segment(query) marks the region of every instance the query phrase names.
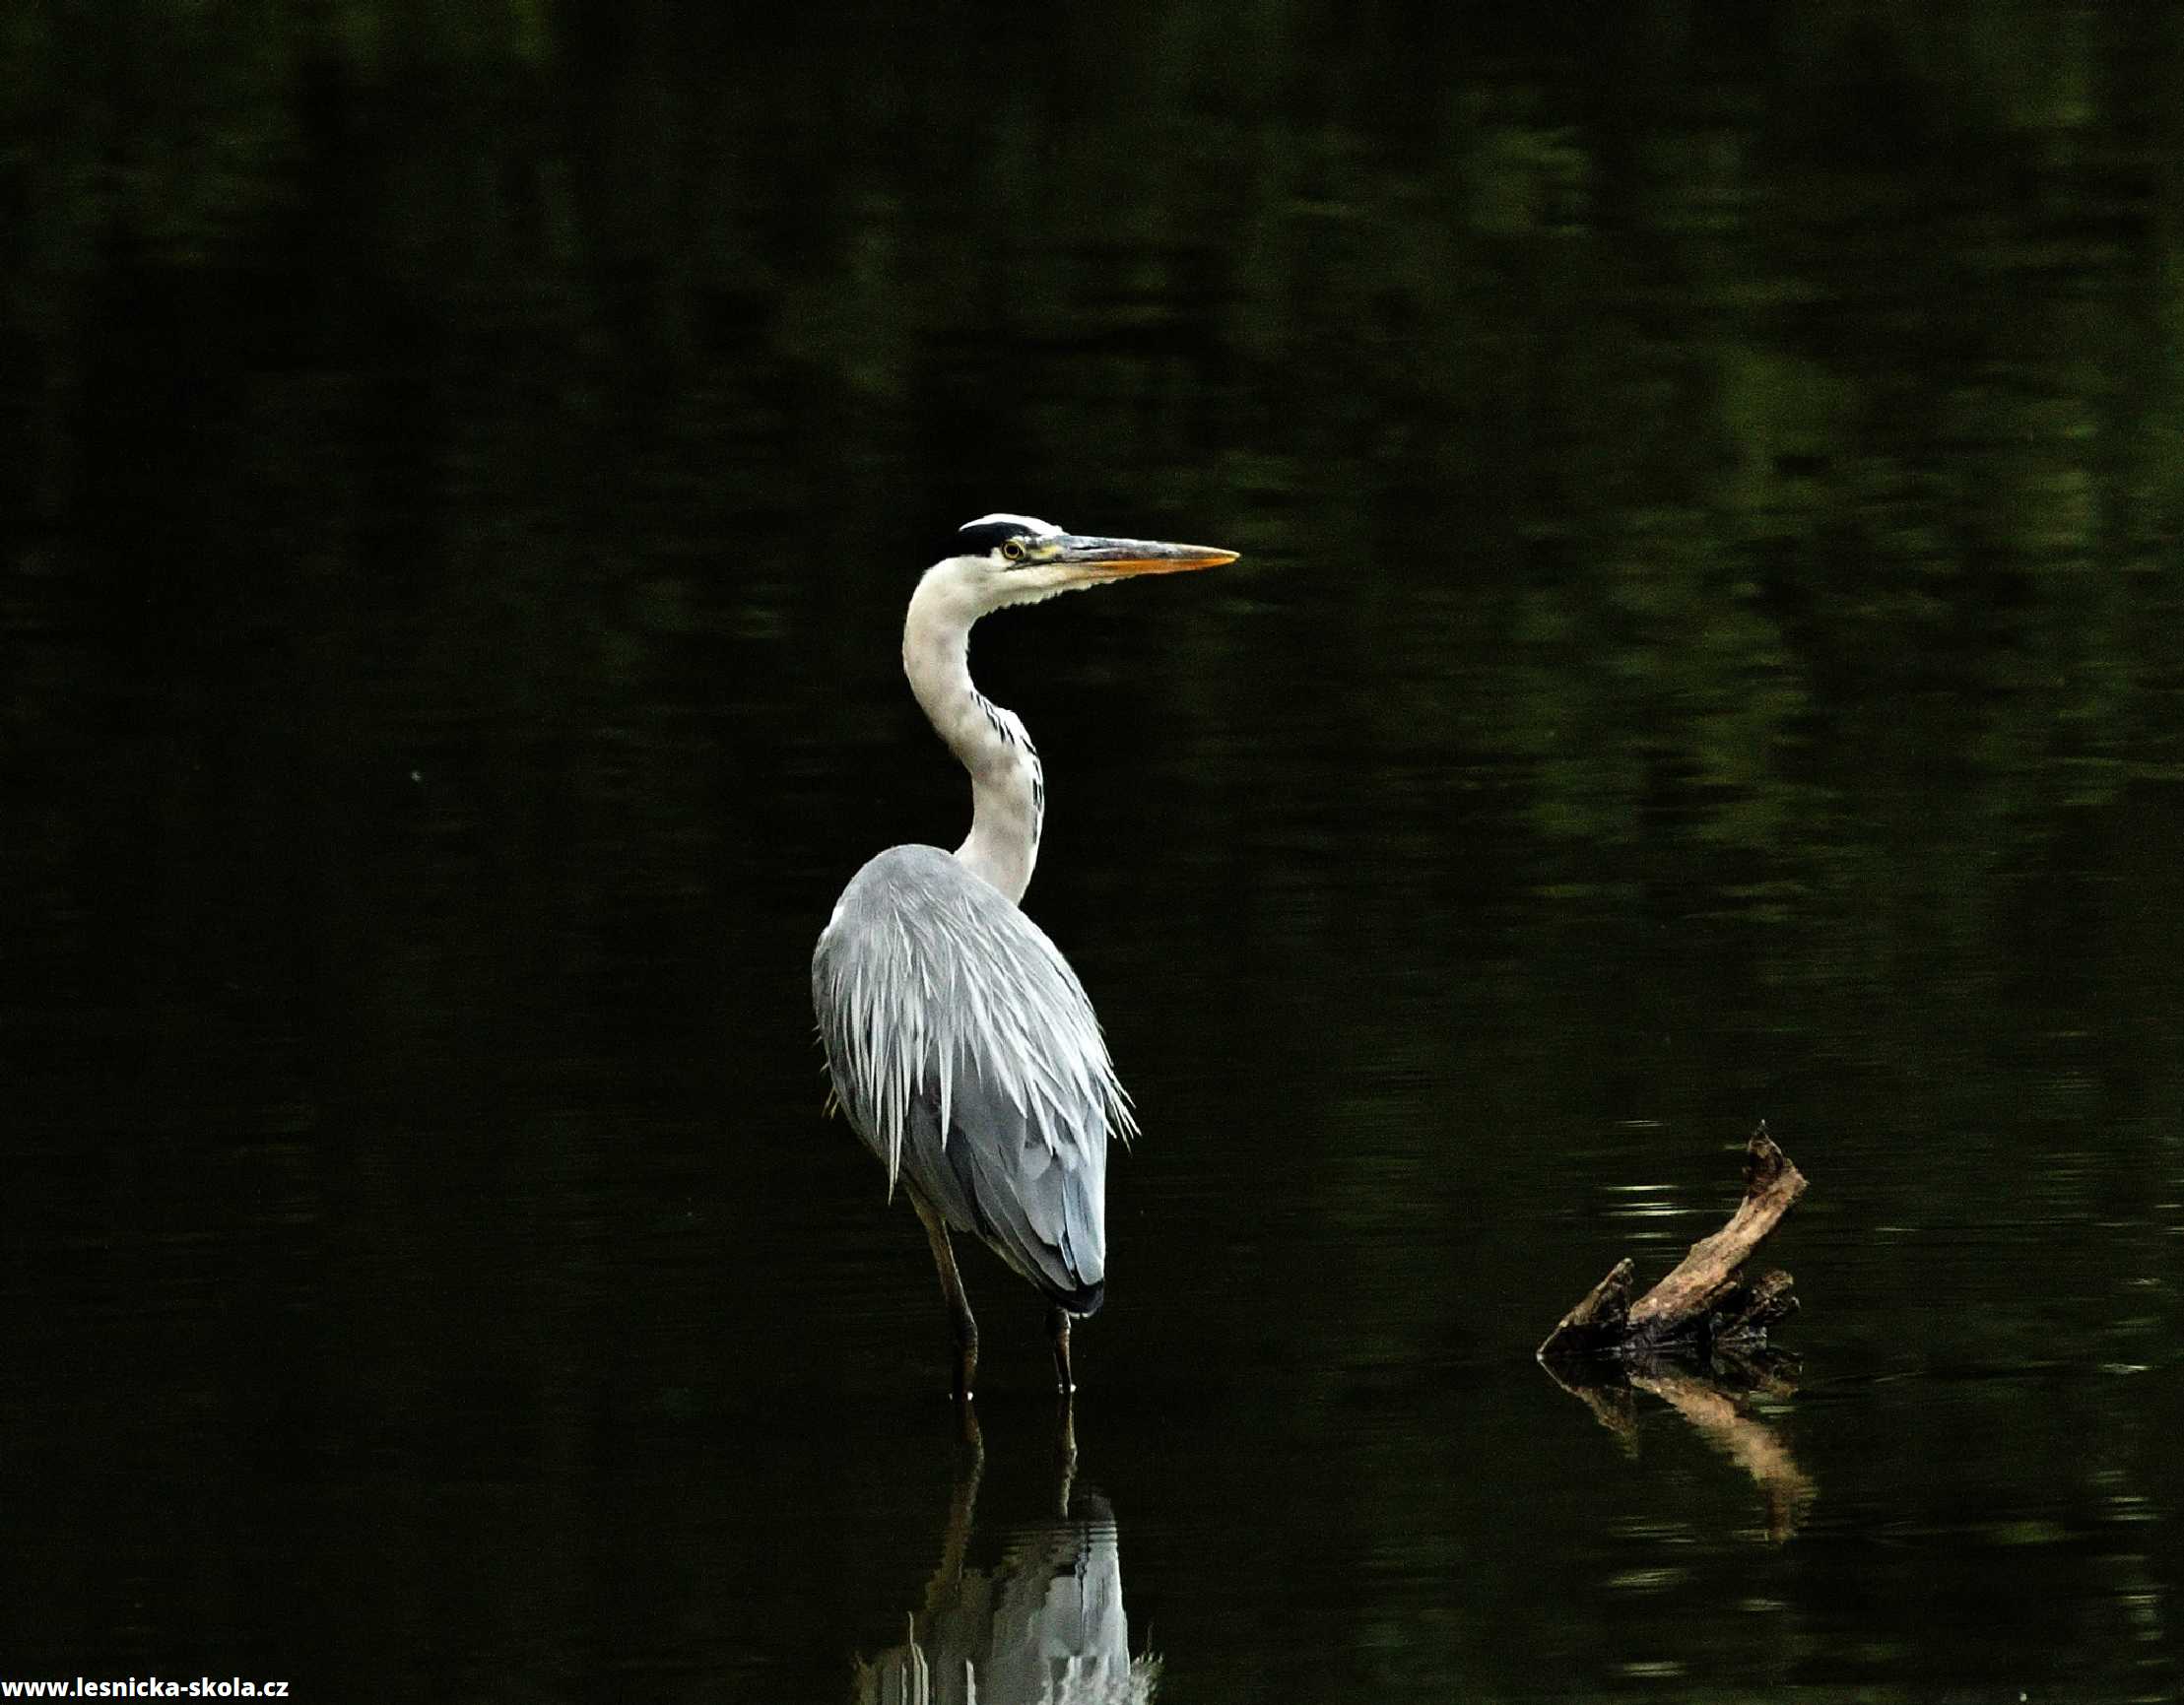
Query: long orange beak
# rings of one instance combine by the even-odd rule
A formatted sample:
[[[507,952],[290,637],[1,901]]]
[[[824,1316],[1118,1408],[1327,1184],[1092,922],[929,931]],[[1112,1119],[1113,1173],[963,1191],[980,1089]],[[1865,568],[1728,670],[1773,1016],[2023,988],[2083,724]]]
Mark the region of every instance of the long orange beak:
[[[1088,578],[1111,579],[1131,575],[1183,572],[1220,565],[1237,559],[1238,553],[1219,548],[1129,539],[1064,535],[1040,542],[1050,549],[1040,554],[1049,564],[1085,568]]]

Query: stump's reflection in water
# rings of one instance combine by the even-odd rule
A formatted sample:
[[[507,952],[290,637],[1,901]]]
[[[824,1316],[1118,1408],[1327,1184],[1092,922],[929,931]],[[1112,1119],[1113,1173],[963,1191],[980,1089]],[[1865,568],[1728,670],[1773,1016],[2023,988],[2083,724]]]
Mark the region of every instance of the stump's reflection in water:
[[[901,1643],[858,1665],[855,1695],[860,1705],[1119,1705],[1152,1699],[1160,1665],[1152,1654],[1131,1657],[1122,1595],[1118,1531],[1110,1504],[1098,1492],[1075,1484],[1076,1452],[1069,1416],[1063,1418],[1057,1490],[1051,1514],[1009,1524],[998,1561],[981,1569],[967,1564],[984,1455],[976,1424],[966,1411],[966,1447],[950,1505],[939,1562]]]
[[[1799,1365],[1795,1357],[1779,1351],[1761,1349],[1747,1354],[1719,1351],[1709,1358],[1663,1355],[1632,1357],[1613,1368],[1601,1363],[1597,1378],[1566,1365],[1542,1364],[1558,1385],[1578,1397],[1634,1457],[1638,1447],[1634,1391],[1644,1391],[1662,1399],[1713,1446],[1754,1478],[1766,1499],[1768,1540],[1780,1543],[1795,1535],[1817,1494],[1816,1482],[1800,1466],[1782,1434],[1752,1411],[1757,1397],[1787,1398],[1795,1392]]]

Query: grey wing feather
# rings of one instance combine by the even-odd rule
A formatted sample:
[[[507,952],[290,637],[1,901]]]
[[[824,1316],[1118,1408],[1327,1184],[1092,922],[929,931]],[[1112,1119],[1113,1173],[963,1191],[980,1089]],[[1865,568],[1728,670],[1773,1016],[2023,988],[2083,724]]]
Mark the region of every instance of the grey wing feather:
[[[959,1082],[952,1129],[943,1142],[935,1096],[914,1103],[905,1136],[904,1169],[956,1227],[978,1234],[1026,1279],[1072,1302],[1104,1279],[1104,1131],[1091,1143],[1053,1145],[1038,1123],[992,1096],[973,1077]]]
[[[814,953],[814,1003],[837,1099],[850,1124],[888,1166],[891,1190],[903,1170],[953,1226],[981,1235],[1022,1276],[1051,1290],[1072,1291],[1099,1283],[1104,1268],[1103,1199],[1107,1135],[1136,1130],[1088,997],[1060,951],[1012,901],[941,849],[906,845],[876,856],[852,879]]]

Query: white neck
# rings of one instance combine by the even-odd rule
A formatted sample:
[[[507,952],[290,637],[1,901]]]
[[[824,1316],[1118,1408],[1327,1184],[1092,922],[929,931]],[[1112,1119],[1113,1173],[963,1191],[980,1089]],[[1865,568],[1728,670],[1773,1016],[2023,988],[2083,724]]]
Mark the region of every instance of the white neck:
[[[1019,717],[986,699],[971,682],[967,664],[968,629],[986,609],[960,558],[951,558],[926,571],[910,602],[903,632],[903,665],[913,692],[937,732],[971,775],[974,821],[956,857],[1014,902],[1021,899],[1035,864],[1043,818],[1044,786],[1040,761]]]

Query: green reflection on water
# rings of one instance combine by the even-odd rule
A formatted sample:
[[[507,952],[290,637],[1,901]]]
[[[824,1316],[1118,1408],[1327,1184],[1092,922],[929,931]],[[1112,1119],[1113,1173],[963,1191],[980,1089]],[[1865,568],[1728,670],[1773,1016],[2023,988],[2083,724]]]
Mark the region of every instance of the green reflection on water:
[[[2184,938],[2172,892],[2184,748],[2175,552],[2184,513],[2179,25],[2161,9],[1756,7],[1732,25],[1650,4],[1604,28],[1208,5],[988,29],[873,11],[821,29],[705,9],[15,7],[0,26],[0,537],[11,1170],[19,1365],[52,1375],[4,1410],[31,1543],[11,1584],[72,1668],[153,1654],[147,1604],[214,1553],[195,1620],[274,1659],[312,1623],[293,1582],[443,1564],[358,1617],[430,1638],[304,1637],[399,1691],[531,1642],[563,1681],[635,1624],[695,1669],[732,1648],[823,1688],[909,1598],[843,1536],[876,1510],[921,1538],[928,1504],[833,1467],[882,1453],[836,1405],[892,1416],[936,1350],[917,1248],[818,1108],[802,959],[841,879],[880,844],[960,834],[961,798],[893,674],[901,598],[944,528],[998,504],[1248,552],[1185,597],[1063,605],[980,633],[981,675],[1039,734],[1056,799],[1034,908],[1086,969],[1153,1135],[1117,1168],[1116,1299],[1085,1345],[1135,1572],[1194,1697],[1426,1682],[1861,1687],[1882,1696],[2029,1679],[2092,1694],[2174,1690],[2173,1572],[2106,1529],[2173,1523]],[[1797,1544],[1754,1561],[1751,1493],[1694,1443],[1650,1439],[1636,1469],[1501,1370],[1633,1236],[1619,1192],[1645,1185],[1669,1246],[1721,1206],[1723,1151],[1763,1111],[1816,1179],[1787,1242],[1814,1377],[1787,1421],[1820,1496]],[[751,1461],[814,1500],[752,1560],[733,1487]],[[586,1624],[585,1534],[627,1585]],[[256,1566],[221,1537],[303,1507]],[[170,1540],[112,1537],[196,1485]],[[781,1388],[816,1443],[782,1444],[766,1412]]]

